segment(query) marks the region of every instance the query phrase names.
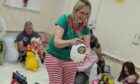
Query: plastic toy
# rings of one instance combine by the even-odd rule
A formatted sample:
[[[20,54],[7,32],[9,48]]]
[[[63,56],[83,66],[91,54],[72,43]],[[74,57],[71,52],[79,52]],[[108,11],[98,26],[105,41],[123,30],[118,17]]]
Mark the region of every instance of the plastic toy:
[[[99,84],[114,84],[114,79],[111,75],[107,74],[102,74],[102,78],[101,79],[98,83]]]
[[[13,72],[13,74],[11,84],[27,84],[26,77],[25,77],[22,75],[17,71],[15,72]]]

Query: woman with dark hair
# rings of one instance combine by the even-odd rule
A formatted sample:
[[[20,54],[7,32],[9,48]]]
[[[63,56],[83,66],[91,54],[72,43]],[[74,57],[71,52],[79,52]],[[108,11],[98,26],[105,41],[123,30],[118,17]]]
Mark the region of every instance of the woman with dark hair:
[[[128,61],[123,64],[121,73],[118,79],[119,82],[123,82],[128,81],[128,77],[129,79],[133,74],[133,78],[135,75],[136,81],[139,79],[139,75],[137,74],[135,70],[135,66],[132,62]],[[130,76],[130,77],[129,78],[129,76]],[[134,84],[135,84],[135,83],[134,82]]]

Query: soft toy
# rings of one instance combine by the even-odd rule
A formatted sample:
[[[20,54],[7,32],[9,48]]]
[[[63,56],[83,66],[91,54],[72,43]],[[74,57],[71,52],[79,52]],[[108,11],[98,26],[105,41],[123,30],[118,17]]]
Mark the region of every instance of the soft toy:
[[[114,84],[114,77],[113,79],[112,75],[104,73],[103,75],[102,73],[102,77],[98,84]]]
[[[19,54],[17,50],[15,49],[14,44],[14,38],[12,37],[5,37],[4,39],[5,47],[6,45],[5,52],[6,50],[5,57],[6,61],[11,62],[16,62],[18,60],[18,56]]]
[[[38,71],[37,70],[39,66],[39,65],[34,52],[31,50],[29,50],[30,47],[28,45],[28,51],[27,49],[26,54],[25,67],[26,69],[34,71]]]

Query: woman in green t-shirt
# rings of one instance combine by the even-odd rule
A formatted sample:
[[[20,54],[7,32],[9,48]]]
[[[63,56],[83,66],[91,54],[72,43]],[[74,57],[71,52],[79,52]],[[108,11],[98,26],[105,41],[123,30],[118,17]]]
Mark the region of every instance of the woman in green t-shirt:
[[[56,21],[55,25],[55,32],[52,38],[49,43],[47,51],[48,52],[46,55],[45,59],[46,67],[48,72],[49,78],[49,83],[52,84],[74,84],[74,81],[77,69],[77,63],[74,63],[73,60],[70,59],[70,53],[71,47],[72,45],[76,45],[82,43],[84,43],[86,47],[86,54],[90,54],[91,53],[90,42],[90,30],[88,26],[87,25],[87,21],[88,23],[89,16],[91,12],[91,5],[89,1],[87,0],[79,0],[75,5],[73,10],[73,14],[66,15],[68,14],[63,15]]]

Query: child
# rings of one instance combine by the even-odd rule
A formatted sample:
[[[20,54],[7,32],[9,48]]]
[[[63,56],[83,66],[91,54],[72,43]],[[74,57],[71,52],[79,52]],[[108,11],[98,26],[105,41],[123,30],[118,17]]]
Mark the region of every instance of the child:
[[[93,64],[97,63],[98,59],[97,55],[95,51],[96,50],[93,50],[91,55],[85,57],[84,61],[79,63],[78,64],[78,72],[76,74],[75,83],[73,84],[85,84],[85,81],[89,80],[88,79],[88,75],[89,77],[90,71],[91,69]]]
[[[124,82],[122,83],[125,84],[138,84],[137,81],[137,76],[135,74],[131,74],[133,75],[128,76]]]
[[[43,48],[42,39],[40,38],[32,38],[31,41],[31,48],[37,52],[36,54],[38,54],[42,64],[43,62],[44,64],[44,58],[43,54],[44,56],[43,52]]]
[[[78,66],[78,72],[76,74],[75,83],[73,84],[86,84],[84,83],[88,80],[90,71],[92,67],[92,65],[98,62],[98,59],[99,61],[101,57],[102,59],[101,48],[101,47],[99,43],[98,44],[98,40],[93,34],[91,29],[90,33],[91,32],[90,38],[91,36],[90,40],[91,38],[90,45],[91,49],[93,50],[92,55],[93,56],[87,56],[84,61],[84,62],[79,63]]]
[[[101,46],[96,36],[93,35],[93,32],[91,28],[90,33],[91,33],[90,38],[90,45],[92,50],[95,51],[98,57],[98,62],[97,63],[99,67],[98,70],[100,68],[101,73],[105,72],[104,71],[105,61],[103,57],[102,58],[102,53]],[[99,70],[98,73],[99,75]]]
[[[123,64],[121,73],[118,79],[118,81],[124,84],[137,84],[137,80],[139,79],[139,75],[135,72],[135,66],[132,62],[128,61]]]

